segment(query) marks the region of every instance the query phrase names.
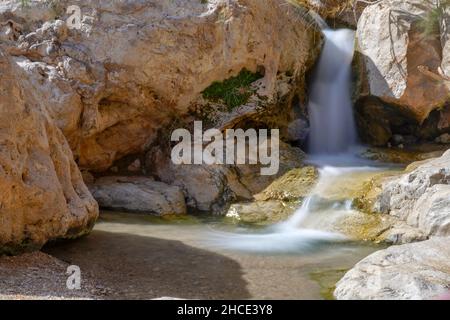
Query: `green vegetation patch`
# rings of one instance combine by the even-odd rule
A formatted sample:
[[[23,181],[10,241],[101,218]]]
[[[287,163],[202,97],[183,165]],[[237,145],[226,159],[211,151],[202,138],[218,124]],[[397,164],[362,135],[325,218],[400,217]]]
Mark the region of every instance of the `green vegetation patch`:
[[[445,13],[448,7],[450,7],[450,0],[441,0],[436,7],[428,11],[423,19],[420,19],[419,26],[425,36],[440,36],[440,27],[441,23],[445,20]]]
[[[219,102],[223,103],[231,110],[239,106],[247,103],[249,99],[255,92],[255,90],[251,88],[251,84],[257,80],[262,78],[264,76],[259,73],[253,73],[244,68],[238,75],[227,79],[222,82],[214,82],[202,92],[204,98],[215,102]]]

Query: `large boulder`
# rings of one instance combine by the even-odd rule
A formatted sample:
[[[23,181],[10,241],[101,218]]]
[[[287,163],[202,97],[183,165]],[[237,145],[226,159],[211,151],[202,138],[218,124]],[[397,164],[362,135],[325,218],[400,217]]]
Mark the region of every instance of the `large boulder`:
[[[392,179],[382,184],[380,193],[377,197],[373,205],[374,211],[392,215],[421,230],[428,236],[433,235],[446,236],[450,236],[450,149],[442,157],[431,160],[418,165],[415,169],[397,178]]]
[[[259,164],[218,165],[194,164],[187,164],[177,165],[173,164],[169,156],[163,152],[159,148],[147,154],[147,161],[153,169],[151,173],[163,182],[180,187],[183,191],[186,197],[188,207],[202,211],[207,211],[219,214],[225,213],[231,203],[237,201],[247,201],[252,200],[254,196],[262,191],[275,180],[294,168],[300,168],[304,166],[303,162],[305,155],[299,148],[293,147],[280,141],[279,150],[279,171],[273,175],[261,175],[261,168],[266,166]],[[293,190],[294,183],[291,178],[292,183],[290,193],[306,193],[306,188],[299,190]],[[309,185],[314,181],[310,178]],[[301,180],[296,184],[301,186]]]
[[[357,32],[357,60],[364,70],[360,76],[359,86],[361,90],[360,100],[357,104],[358,120],[364,139],[376,145],[385,145],[394,133],[414,134],[423,137],[430,138],[450,129],[445,123],[449,119],[445,110],[449,109],[450,88],[444,77],[450,73],[448,61],[448,30],[444,28],[439,29],[439,25],[445,26],[444,20],[449,20],[448,10],[444,1],[439,9],[436,1],[406,0],[383,0],[366,7],[358,23]]]
[[[186,214],[186,206],[184,196],[179,187],[174,186],[170,186],[162,182],[155,181],[154,179],[145,177],[117,177],[111,176],[97,179],[94,183],[89,184],[89,189],[101,208],[116,210],[125,210],[129,212],[140,212],[159,216],[168,215],[177,215]]]
[[[334,293],[335,297],[342,300],[359,299],[387,299],[418,300],[439,298],[450,291],[450,237],[442,238],[437,237],[427,241],[390,247],[384,250],[378,251],[367,257],[354,266],[337,284]]]
[[[265,224],[283,221],[287,219],[300,205],[302,199],[309,195],[316,183],[318,176],[317,170],[313,167],[309,166],[291,169],[276,179],[263,190],[253,196],[252,201],[241,202],[232,204],[227,212],[226,216],[237,222],[260,224]]]
[[[236,203],[231,205],[226,214],[227,218],[236,223],[247,223],[257,225],[268,225],[286,220],[295,212],[299,205],[299,201],[286,202],[277,200],[269,200],[265,201],[257,201]]]
[[[173,119],[183,119],[190,110],[197,108],[203,91],[214,83],[223,81],[239,75],[245,68],[257,78],[258,96],[265,97],[263,104],[273,106],[289,106],[296,95],[305,96],[305,74],[318,55],[321,43],[320,33],[303,21],[293,8],[285,5],[283,0],[235,0],[203,1],[195,0],[155,1],[100,1],[62,0],[57,2],[31,1],[24,7],[17,1],[8,0],[0,5],[0,21],[8,51],[28,74],[30,83],[38,93],[38,97],[48,105],[50,114],[68,138],[79,165],[85,169],[105,171],[117,160],[127,155],[141,152],[153,144],[162,144],[167,136],[157,136],[161,129],[167,129],[177,122]],[[66,22],[73,12],[66,13],[68,6],[79,6],[82,17],[79,29],[67,29]],[[288,118],[289,107],[286,112],[271,112],[273,116]],[[202,100],[202,107],[214,103]],[[230,90],[239,95],[241,87]]]
[[[0,253],[14,253],[21,250],[39,248],[49,240],[56,239],[77,237],[90,231],[98,215],[98,207],[84,183],[65,137],[54,123],[42,102],[36,97],[32,88],[27,85],[26,76],[19,67],[6,56],[0,48],[0,186],[1,190],[0,199]]]

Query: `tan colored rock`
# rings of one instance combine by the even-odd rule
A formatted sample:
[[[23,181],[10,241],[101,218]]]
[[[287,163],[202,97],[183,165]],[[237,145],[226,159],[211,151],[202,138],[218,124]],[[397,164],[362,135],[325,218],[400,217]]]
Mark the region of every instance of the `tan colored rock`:
[[[0,197],[0,253],[14,253],[24,249],[39,248],[49,240],[76,237],[89,232],[98,215],[98,207],[85,185],[68,144],[62,133],[53,122],[44,105],[35,95],[32,87],[28,86],[25,80],[26,74],[0,50],[0,181],[1,192]]]
[[[232,204],[227,213],[226,216],[236,221],[246,223],[263,224],[279,222],[287,219],[300,205],[302,199],[308,195],[315,185],[318,177],[318,172],[314,167],[306,166],[308,167],[295,168],[288,171],[276,179],[260,192],[254,195],[252,202],[243,202]]]
[[[357,33],[358,51],[363,57],[370,94],[399,109],[405,116],[415,120],[420,124],[429,116],[430,112],[445,105],[449,100],[449,89],[443,81],[437,81],[423,74],[420,69],[424,67],[437,73],[443,62],[442,55],[447,53],[442,48],[439,35],[433,36],[425,35],[419,26],[420,19],[424,20],[428,12],[436,7],[434,0],[426,3],[420,0],[383,0],[366,8],[359,21]]]
[[[427,236],[423,232],[416,228],[412,227],[396,218],[388,215],[372,214],[353,210],[347,212],[347,214],[341,215],[327,228],[329,231],[342,233],[354,240],[361,241],[369,241],[377,243],[402,244],[426,240]]]
[[[283,0],[273,0],[262,2],[258,0],[222,0],[205,3],[198,0],[152,1],[101,1],[61,0],[56,3],[56,9],[32,0],[28,9],[23,9],[14,1],[1,2],[0,11],[0,23],[5,15],[24,24],[20,41],[9,43],[9,52],[21,60],[21,67],[30,72],[29,80],[47,103],[50,113],[68,138],[78,162],[82,168],[100,171],[107,170],[114,161],[126,155],[141,152],[158,139],[157,132],[162,128],[167,128],[174,118],[183,118],[198,100],[202,91],[215,81],[221,81],[236,75],[245,68],[251,71],[263,70],[264,76],[259,82],[259,94],[265,96],[273,107],[282,97],[288,106],[294,94],[304,95],[304,78],[306,70],[312,66],[320,47],[320,34],[299,18]],[[70,5],[78,5],[83,15],[81,30],[65,30],[61,23],[69,17],[65,9]],[[53,20],[56,10],[60,20]],[[288,83],[287,92],[281,89]],[[287,117],[288,112],[277,112]],[[55,97],[50,92],[59,92]]]
[[[296,201],[308,195],[315,185],[318,178],[318,172],[316,168],[309,166],[305,167],[292,169],[277,179],[261,192],[255,195],[254,198],[259,201],[274,200]]]
[[[259,224],[271,224],[283,221],[289,218],[299,205],[299,201],[287,202],[275,200],[269,200],[267,201],[258,201],[232,204],[227,213],[226,217],[230,218],[236,222]]]
[[[254,195],[262,191],[276,179],[292,169],[296,168],[300,168],[304,166],[303,161],[305,157],[305,153],[300,149],[280,141],[279,148],[279,171],[274,175],[261,175],[261,165],[236,165],[237,174],[240,182]],[[270,138],[268,142],[270,145]]]
[[[431,145],[427,146],[426,144],[420,145],[419,143],[417,150],[408,150],[396,148],[370,148],[364,151],[361,156],[368,159],[385,163],[394,163],[406,165],[410,165],[418,162],[432,159],[438,157],[442,156],[445,151],[440,148],[437,151],[435,147]]]
[[[184,196],[180,188],[175,186],[170,186],[162,182],[155,181],[154,179],[145,177],[104,177],[96,180],[93,184],[89,184],[89,188],[100,207],[107,209],[120,210],[125,210],[129,212],[141,212],[159,216],[168,215],[179,215],[186,214],[186,206]]]
[[[450,6],[445,7],[445,13],[444,18],[440,25],[441,31],[441,41],[442,49],[443,57],[442,55],[441,74],[446,77],[450,79]]]
[[[165,154],[159,149],[154,152],[149,152],[147,161],[154,170],[152,173],[162,181],[169,184],[179,186],[184,192],[186,196],[188,206],[203,211],[211,211],[215,213],[223,213],[231,202],[238,201],[247,201],[253,199],[254,195],[260,192],[276,179],[292,169],[302,167],[303,165],[304,153],[299,149],[291,146],[285,143],[281,142],[279,151],[280,157],[280,164],[278,173],[274,175],[261,175],[261,164],[252,165],[248,164],[238,165],[174,165],[171,161],[169,156]]]

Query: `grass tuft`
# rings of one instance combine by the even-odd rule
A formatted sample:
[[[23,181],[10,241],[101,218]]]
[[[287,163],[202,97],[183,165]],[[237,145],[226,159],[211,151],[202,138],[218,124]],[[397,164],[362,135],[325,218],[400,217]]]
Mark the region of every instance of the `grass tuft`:
[[[222,82],[214,82],[202,92],[204,98],[212,101],[224,103],[230,111],[235,108],[248,102],[249,98],[255,93],[255,90],[251,88],[251,84],[257,80],[263,77],[263,75],[259,73],[253,73],[244,68],[237,76],[227,79]]]

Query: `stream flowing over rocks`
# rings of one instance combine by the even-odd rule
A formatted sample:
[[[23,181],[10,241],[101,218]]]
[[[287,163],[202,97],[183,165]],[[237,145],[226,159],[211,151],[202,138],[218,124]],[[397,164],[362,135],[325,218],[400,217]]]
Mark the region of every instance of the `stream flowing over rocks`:
[[[450,7],[448,0],[387,0],[358,2],[333,0],[125,0],[77,0],[37,1],[4,0],[0,2],[0,278],[0,298],[87,298],[122,297],[152,298],[178,295],[188,298],[310,298],[309,291],[326,298],[349,299],[439,299],[450,292]],[[279,129],[279,171],[272,176],[261,175],[262,164],[175,164],[171,161],[172,131],[183,128],[193,134],[196,121],[201,121],[203,130],[216,129],[222,133],[229,129]],[[70,263],[80,263],[88,272],[86,286],[79,294],[69,294],[55,284],[64,283],[64,270]],[[71,28],[69,6],[80,7],[80,25]],[[55,256],[34,252],[15,257],[6,257],[40,249]],[[109,292],[101,281],[119,290]],[[317,264],[326,271],[311,271]],[[47,288],[41,281],[56,281]],[[268,146],[277,136],[267,138]]]
[[[89,232],[98,214],[98,207],[81,178],[79,168],[91,179],[91,191],[102,207],[135,211],[145,211],[157,215],[186,213],[186,204],[198,210],[222,211],[235,198],[249,198],[270,183],[273,178],[255,180],[253,167],[210,168],[205,166],[166,169],[170,160],[170,130],[186,127],[208,110],[210,124],[220,122],[223,128],[243,126],[248,122],[264,126],[277,126],[287,131],[288,124],[300,116],[292,109],[305,99],[305,74],[312,66],[320,50],[321,33],[310,26],[280,0],[264,2],[252,0],[202,2],[197,0],[183,1],[59,1],[55,2],[31,1],[25,6],[19,1],[7,0],[0,3],[1,100],[2,124],[1,179],[4,190],[1,201],[2,218],[0,238],[1,251],[11,252],[22,247],[39,247],[50,239],[73,237]],[[252,97],[243,105],[232,108],[218,101],[205,99],[202,92],[214,82],[222,81],[246,73],[261,75],[248,91]],[[282,158],[280,176],[288,168],[301,166],[301,151],[285,144],[286,158]],[[129,177],[127,182],[102,178],[95,181],[94,174],[121,176],[123,165],[126,175],[153,173],[159,181],[152,182]],[[69,29],[66,22],[71,15],[65,11],[69,5],[80,6],[82,16],[80,29]],[[135,163],[137,153],[144,161]]]
[[[388,214],[404,222],[409,226],[419,231],[430,240],[408,244],[393,246],[375,253],[364,259],[348,272],[339,282],[334,293],[335,297],[339,299],[430,299],[437,298],[450,290],[450,179],[450,149],[442,156],[435,159],[414,163],[408,167],[403,175],[390,177],[378,187],[372,209],[373,215]]]

